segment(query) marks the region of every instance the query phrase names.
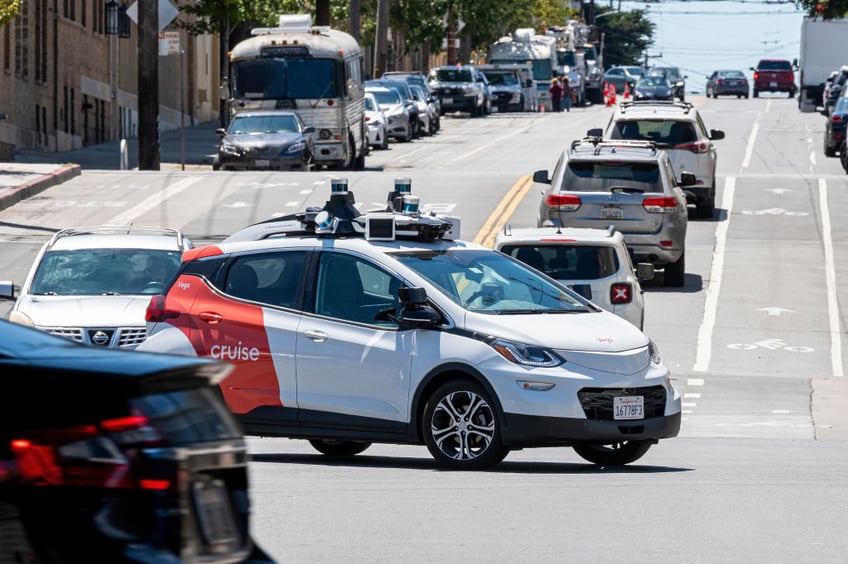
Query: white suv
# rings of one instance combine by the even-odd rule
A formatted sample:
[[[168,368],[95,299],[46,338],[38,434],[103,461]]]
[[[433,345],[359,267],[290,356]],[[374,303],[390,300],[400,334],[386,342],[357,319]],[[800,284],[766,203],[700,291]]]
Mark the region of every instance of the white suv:
[[[658,148],[664,149],[668,154],[679,181],[684,171],[695,174],[696,184],[684,188],[689,202],[695,204],[697,217],[711,219],[715,207],[717,152],[712,141],[723,139],[725,135],[723,131],[715,129],[707,130],[699,113],[692,104],[684,102],[647,101],[643,102],[624,102],[616,108],[605,130],[596,129],[588,131],[590,136],[601,136],[610,140],[647,140],[655,142]]]
[[[621,233],[612,226],[608,229],[580,228],[533,228],[513,229],[509,226],[496,237],[495,249],[520,260],[564,284],[601,307],[626,319],[640,329],[644,326],[644,300],[640,280],[651,280],[654,275],[654,266],[649,263],[640,263],[635,270]]]
[[[653,343],[638,329],[521,262],[487,247],[459,241],[460,218],[418,213],[419,202],[405,181],[389,194],[387,209],[359,215],[345,179],[332,180],[332,196],[323,209],[314,209],[250,226],[216,245],[188,251],[183,266],[164,294],[151,298],[147,313],[150,337],[139,349],[229,360],[236,368],[221,385],[222,394],[248,434],[307,439],[322,454],[351,457],[375,442],[425,444],[438,464],[455,469],[480,469],[499,463],[511,449],[542,446],[572,446],[581,457],[600,465],[621,465],[637,460],[659,439],[678,435],[681,402]]]
[[[31,326],[81,343],[108,348],[133,349],[146,339],[145,309],[152,295],[161,292],[180,265],[183,252],[193,245],[177,230],[167,228],[127,226],[99,226],[65,229],[58,232],[40,250],[23,284],[9,317],[10,321]],[[11,281],[0,282],[0,297],[14,299],[14,286]]]

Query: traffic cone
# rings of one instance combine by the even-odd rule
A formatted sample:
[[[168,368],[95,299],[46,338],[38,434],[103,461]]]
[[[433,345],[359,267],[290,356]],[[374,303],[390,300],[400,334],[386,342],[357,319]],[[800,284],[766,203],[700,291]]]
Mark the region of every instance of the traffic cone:
[[[603,94],[604,92],[605,106],[609,108],[612,104],[611,100],[610,87],[610,83],[606,82],[604,84],[604,89]]]
[[[625,88],[624,90],[623,97],[625,101],[630,99],[630,95],[631,96],[629,83],[625,83]]]
[[[614,106],[616,103],[616,89],[614,85],[610,85],[610,97],[609,106]]]

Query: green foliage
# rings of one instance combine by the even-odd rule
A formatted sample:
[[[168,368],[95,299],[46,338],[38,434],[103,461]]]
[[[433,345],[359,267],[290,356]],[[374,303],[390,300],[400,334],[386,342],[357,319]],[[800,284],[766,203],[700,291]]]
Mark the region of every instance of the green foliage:
[[[848,12],[848,0],[825,0],[821,1],[809,0],[796,0],[795,4],[799,9],[803,9],[809,16],[820,17],[824,20],[845,17]]]
[[[0,0],[0,26],[4,25],[18,15],[21,5],[21,0]]]
[[[618,65],[642,65],[644,53],[652,43],[653,39],[654,25],[647,17],[645,10],[635,10],[628,12],[619,12],[605,8],[599,8],[596,15],[596,25],[604,36],[604,64],[607,68]]]
[[[186,30],[191,34],[196,35],[211,33],[218,33],[225,29],[228,33],[240,25],[247,24],[251,26],[273,26],[277,24],[279,14],[313,12],[312,3],[296,0],[183,0],[177,2],[177,9],[191,17],[186,20],[177,20],[175,25]]]

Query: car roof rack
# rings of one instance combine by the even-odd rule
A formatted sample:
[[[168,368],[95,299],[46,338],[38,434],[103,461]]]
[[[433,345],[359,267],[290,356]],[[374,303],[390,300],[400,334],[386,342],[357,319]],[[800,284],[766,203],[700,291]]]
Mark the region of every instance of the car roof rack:
[[[570,150],[573,154],[584,148],[585,150],[579,152],[590,152],[594,155],[599,155],[604,149],[608,149],[614,152],[617,150],[639,149],[640,150],[649,149],[656,153],[658,149],[657,143],[653,140],[607,139],[606,140],[601,137],[590,136],[582,139],[574,140],[571,145]]]
[[[332,178],[331,183],[331,196],[323,207],[309,207],[300,212],[270,219],[249,226],[224,239],[224,243],[262,240],[276,237],[315,236],[327,238],[360,237],[375,241],[390,241],[405,239],[429,242],[439,239],[452,240],[460,239],[460,217],[420,211],[420,198],[411,193],[411,178],[396,178],[394,189],[388,193],[386,208],[362,213],[356,208],[354,194],[348,190],[348,180],[344,178]]]
[[[626,113],[627,109],[635,107],[658,106],[665,106],[678,107],[684,110],[684,113],[688,114],[690,110],[694,107],[692,103],[683,101],[657,100],[639,100],[641,101],[632,100],[621,102],[619,105],[621,113]]]
[[[105,225],[101,226],[85,226],[63,229],[55,233],[47,245],[48,248],[52,247],[61,239],[69,237],[84,235],[152,235],[173,236],[177,238],[178,247],[183,248],[185,239],[182,232],[174,228],[150,226],[120,225]]]

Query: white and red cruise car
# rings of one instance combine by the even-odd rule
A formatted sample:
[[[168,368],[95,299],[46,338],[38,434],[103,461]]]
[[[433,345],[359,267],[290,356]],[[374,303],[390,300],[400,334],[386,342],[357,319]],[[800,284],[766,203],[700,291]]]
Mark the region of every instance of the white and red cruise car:
[[[396,184],[383,211],[360,214],[344,179],[334,179],[330,200],[324,207],[252,225],[218,244],[187,251],[181,269],[163,295],[152,297],[147,313],[149,336],[139,349],[225,359],[236,367],[220,385],[225,400],[248,434],[308,439],[322,453],[345,457],[364,451],[371,443],[424,444],[439,465],[458,469],[481,469],[499,463],[510,450],[543,446],[571,446],[582,457],[596,464],[621,465],[638,460],[657,440],[676,436],[680,427],[681,402],[654,344],[634,325],[592,304],[565,286],[501,252],[459,240],[460,218],[421,213],[408,181]]]

